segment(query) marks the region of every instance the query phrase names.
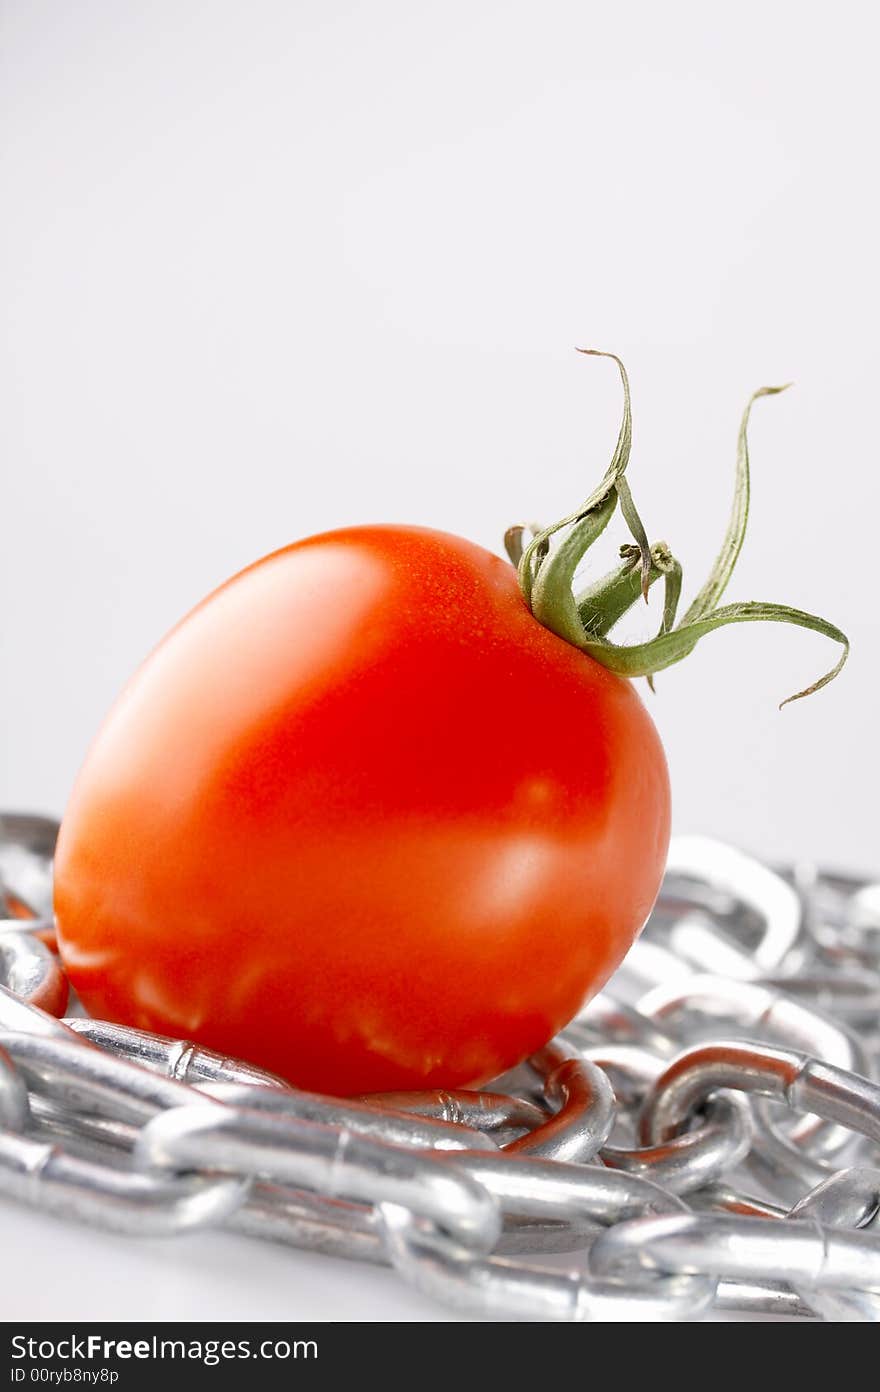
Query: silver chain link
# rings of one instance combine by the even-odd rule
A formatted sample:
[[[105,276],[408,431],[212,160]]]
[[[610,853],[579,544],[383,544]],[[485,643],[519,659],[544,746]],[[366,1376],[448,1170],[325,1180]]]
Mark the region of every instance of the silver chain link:
[[[645,932],[609,986],[545,1049],[485,1091],[393,1093],[343,1101],[300,1091],[253,1066],[200,1047],[74,1013],[65,1017],[69,987],[52,947],[51,876],[56,824],[42,817],[0,815],[0,1126],[0,1192],[55,1214],[131,1235],[175,1235],[209,1225],[322,1253],[388,1265],[425,1294],[471,1316],[551,1320],[696,1320],[720,1310],[798,1319],[880,1320],[880,903],[880,885],[803,866],[782,874],[723,844],[695,836],[674,840],[661,896]]]

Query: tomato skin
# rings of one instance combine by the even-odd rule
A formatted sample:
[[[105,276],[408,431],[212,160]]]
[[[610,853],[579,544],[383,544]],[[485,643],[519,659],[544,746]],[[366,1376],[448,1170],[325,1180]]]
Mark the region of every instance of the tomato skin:
[[[57,847],[55,901],[61,957],[88,1011],[100,1017],[192,1040],[273,1070],[300,1086],[342,1096],[376,1090],[481,1084],[549,1040],[616,968],[652,908],[663,872],[669,837],[669,778],[660,739],[635,689],[540,626],[525,607],[511,565],[461,538],[418,528],[376,525],[311,537],[264,558],[210,595],[168,635],[131,680],[97,736],[73,790]]]

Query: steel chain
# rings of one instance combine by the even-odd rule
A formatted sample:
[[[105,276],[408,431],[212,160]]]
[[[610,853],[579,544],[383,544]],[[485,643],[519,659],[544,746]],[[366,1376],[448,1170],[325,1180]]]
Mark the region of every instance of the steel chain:
[[[395,1093],[342,1101],[296,1090],[260,1069],[195,1045],[73,1013],[64,1019],[69,989],[53,946],[51,871],[57,824],[38,816],[0,815],[0,1150],[0,1192],[53,1213],[133,1235],[175,1235],[207,1225],[351,1259],[390,1264],[420,1291],[471,1316],[561,1320],[700,1319],[721,1310],[799,1319],[880,1320],[880,884],[802,867],[782,874],[721,843],[694,836],[674,840],[659,902],[641,938],[609,986],[546,1049],[484,1091]],[[571,1270],[534,1257],[576,1253]]]

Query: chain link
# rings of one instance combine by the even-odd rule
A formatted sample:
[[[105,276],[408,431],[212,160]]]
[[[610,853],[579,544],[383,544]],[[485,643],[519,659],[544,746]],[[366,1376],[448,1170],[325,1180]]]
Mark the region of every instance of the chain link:
[[[389,1264],[425,1295],[476,1317],[564,1320],[696,1320],[724,1311],[789,1319],[880,1320],[880,885],[803,866],[782,874],[728,846],[697,836],[674,840],[661,896],[645,932],[613,980],[550,1045],[487,1090],[383,1094],[344,1101],[305,1093],[243,1061],[121,1025],[87,1018],[68,999],[68,984],[53,948],[51,871],[56,825],[46,818],[0,814],[0,1041],[0,1193],[59,1215],[131,1235],[177,1235],[207,1225],[354,1260]],[[571,1253],[569,1270],[536,1256]]]

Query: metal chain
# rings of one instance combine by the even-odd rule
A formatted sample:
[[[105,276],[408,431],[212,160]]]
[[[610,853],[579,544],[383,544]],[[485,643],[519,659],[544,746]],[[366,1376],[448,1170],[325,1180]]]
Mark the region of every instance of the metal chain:
[[[209,1225],[322,1253],[389,1265],[427,1295],[472,1316],[556,1320],[696,1320],[722,1310],[795,1319],[880,1320],[880,884],[802,867],[780,873],[725,845],[695,836],[674,840],[661,896],[643,935],[609,986],[543,1051],[484,1091],[393,1093],[343,1101],[295,1090],[262,1070],[192,1044],[85,1017],[75,1006],[67,1018],[68,985],[53,946],[51,871],[57,824],[39,817],[0,815],[0,1100],[0,1192],[53,1213],[132,1235],[177,1235]]]

